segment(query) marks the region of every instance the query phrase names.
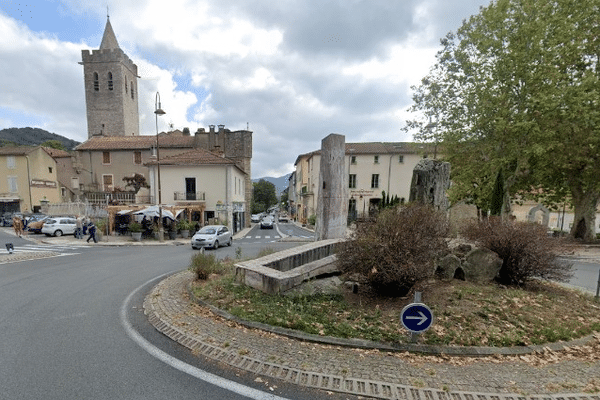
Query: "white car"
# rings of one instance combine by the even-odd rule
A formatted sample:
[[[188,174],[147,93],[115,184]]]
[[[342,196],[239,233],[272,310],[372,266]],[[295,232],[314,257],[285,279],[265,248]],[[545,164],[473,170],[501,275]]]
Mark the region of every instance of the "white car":
[[[269,216],[265,216],[260,223],[260,229],[273,229],[274,221],[273,217]]]
[[[231,233],[227,227],[222,225],[209,225],[204,227],[203,227],[197,232],[193,236],[191,240],[191,245],[193,249],[197,249],[205,247],[216,249],[221,245],[231,246],[232,242],[232,237]]]
[[[76,227],[76,219],[73,218],[61,217],[47,219],[41,229],[41,233],[45,234],[48,236],[60,236],[65,235],[74,234]]]

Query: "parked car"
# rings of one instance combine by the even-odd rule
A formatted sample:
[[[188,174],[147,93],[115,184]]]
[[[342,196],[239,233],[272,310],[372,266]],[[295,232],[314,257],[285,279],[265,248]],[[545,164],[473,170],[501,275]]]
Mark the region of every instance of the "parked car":
[[[289,219],[287,214],[280,214],[279,218],[278,219],[279,222],[287,222],[285,223],[289,222]]]
[[[197,232],[193,236],[191,240],[191,245],[193,249],[197,249],[205,247],[216,249],[221,245],[231,246],[232,242],[232,237],[231,233],[227,227],[222,225],[209,225],[204,227],[203,227]]]
[[[13,219],[14,217],[18,217],[23,220],[23,215],[19,212],[7,212],[2,215],[2,226],[8,227],[12,227],[13,225]]]
[[[43,233],[49,236],[60,236],[65,235],[74,234],[76,227],[76,218],[60,217],[47,219],[41,229],[41,233]]]
[[[270,216],[265,216],[260,223],[260,229],[273,229],[274,221],[274,219]]]
[[[261,218],[261,214],[252,214],[251,217],[251,222],[256,223],[260,222]]]
[[[52,219],[52,217],[46,216],[45,215],[42,219],[31,221],[33,220],[29,220],[29,221],[26,228],[29,232],[37,233],[41,233],[43,225],[44,225],[47,220]]]

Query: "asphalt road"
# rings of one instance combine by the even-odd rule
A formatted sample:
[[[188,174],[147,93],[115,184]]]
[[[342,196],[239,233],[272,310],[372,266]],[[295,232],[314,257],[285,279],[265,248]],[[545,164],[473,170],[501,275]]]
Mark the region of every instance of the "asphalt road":
[[[92,246],[76,254],[0,265],[0,399],[274,399],[342,399],[350,396],[330,395],[277,382],[254,381],[256,377],[232,370],[194,356],[157,332],[148,324],[141,308],[142,299],[160,276],[185,269],[193,252],[189,246],[110,247]],[[0,232],[0,244],[10,241],[18,246],[21,240]],[[156,355],[166,355],[181,364],[178,370]],[[220,257],[235,251],[235,245],[230,248],[222,248],[214,252]],[[136,334],[146,345],[142,346],[133,338]],[[246,253],[255,251],[246,247]]]

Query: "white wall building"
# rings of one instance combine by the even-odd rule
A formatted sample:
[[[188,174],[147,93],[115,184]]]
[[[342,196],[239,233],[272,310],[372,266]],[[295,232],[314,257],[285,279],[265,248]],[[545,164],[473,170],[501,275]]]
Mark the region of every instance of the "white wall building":
[[[160,198],[163,205],[204,205],[201,223],[219,222],[229,227],[235,233],[243,228],[246,210],[245,195],[246,173],[237,165],[235,161],[200,148],[188,152],[173,156],[165,157],[160,159],[160,197],[158,187],[158,170],[156,160],[148,162],[149,172],[150,193],[156,199]]]
[[[346,160],[349,188],[349,216],[358,218],[369,215],[370,211],[377,208],[382,199],[383,192],[391,197],[395,196],[408,202],[413,170],[417,163],[426,156],[427,146],[422,144],[399,142],[386,143],[378,142],[367,143],[346,143]],[[292,205],[292,209],[296,211],[296,217],[300,222],[305,223],[309,217],[316,214],[317,207],[319,174],[320,168],[320,150],[298,156],[295,165],[295,174],[294,189],[296,202]]]

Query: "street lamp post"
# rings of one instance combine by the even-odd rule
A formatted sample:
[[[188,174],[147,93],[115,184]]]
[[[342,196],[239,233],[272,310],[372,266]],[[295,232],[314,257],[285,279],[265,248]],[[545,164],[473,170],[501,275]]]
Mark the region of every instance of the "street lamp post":
[[[161,187],[160,167],[159,148],[159,143],[158,120],[158,116],[166,114],[166,112],[161,109],[160,96],[158,91],[155,98],[155,107],[156,133],[156,145],[157,167],[157,181],[158,197],[159,219],[159,241],[164,242],[164,230],[162,216],[162,210]]]

